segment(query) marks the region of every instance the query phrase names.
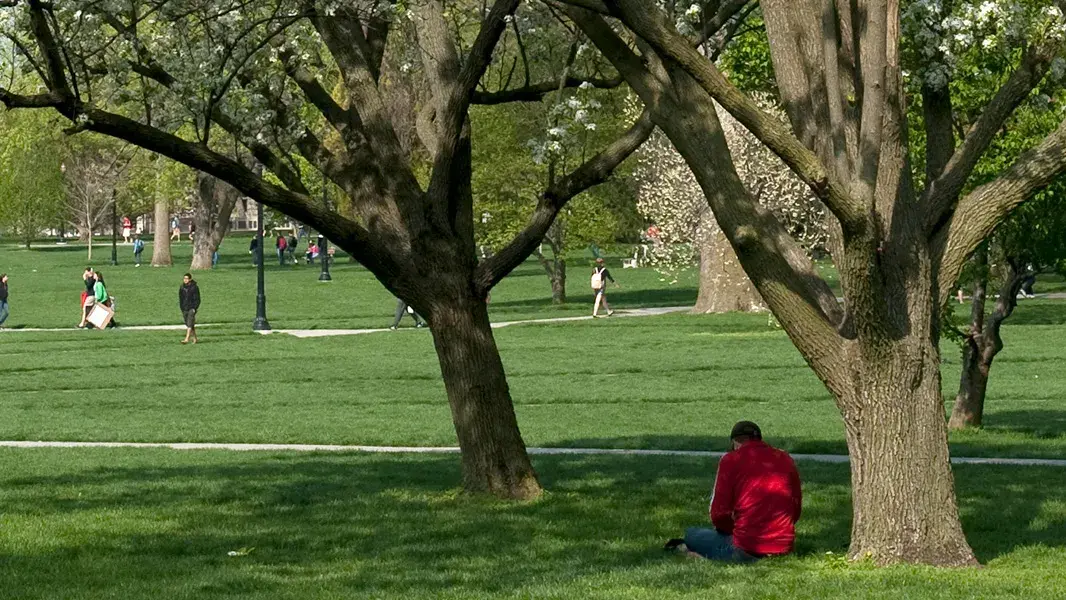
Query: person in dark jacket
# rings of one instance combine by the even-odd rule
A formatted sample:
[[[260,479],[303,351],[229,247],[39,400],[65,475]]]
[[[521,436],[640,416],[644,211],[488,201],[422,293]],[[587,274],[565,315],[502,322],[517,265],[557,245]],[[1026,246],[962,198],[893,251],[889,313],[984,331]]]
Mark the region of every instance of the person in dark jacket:
[[[0,274],[0,329],[4,328],[3,326],[9,315],[8,300],[8,278],[7,274]]]
[[[195,343],[198,341],[195,327],[196,314],[201,302],[199,289],[196,282],[188,272],[183,276],[183,283],[179,290],[179,305],[187,331],[182,344]]]
[[[735,425],[731,433],[733,449],[720,460],[708,513],[714,529],[694,527],[687,529],[683,539],[674,539],[667,542],[665,549],[685,548],[690,554],[714,560],[729,562],[751,562],[764,557],[784,555],[794,550],[795,524],[801,516],[802,498],[800,477],[792,458],[787,453],[763,443],[760,429],[754,422],[742,421]]]
[[[299,264],[295,256],[296,251],[298,244],[298,237],[294,234],[290,234],[287,239],[286,250],[289,260],[291,260],[292,264]]]

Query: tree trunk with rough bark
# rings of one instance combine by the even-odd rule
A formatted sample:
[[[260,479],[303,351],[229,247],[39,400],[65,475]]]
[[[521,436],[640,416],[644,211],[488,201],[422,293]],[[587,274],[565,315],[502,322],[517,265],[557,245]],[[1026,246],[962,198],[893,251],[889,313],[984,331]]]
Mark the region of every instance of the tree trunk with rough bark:
[[[567,300],[566,287],[566,260],[560,259],[556,261],[554,276],[551,277],[552,297],[553,304],[558,305],[566,304]]]
[[[546,256],[539,249],[534,252],[548,277],[552,293],[552,301],[553,305],[561,305],[566,304],[567,300],[566,286],[567,266],[565,259],[561,257],[561,252],[553,239],[547,238],[552,249],[552,258],[550,259]]]
[[[843,385],[853,386],[853,391],[837,398],[844,419],[851,466],[853,517],[850,557],[860,559],[869,556],[880,564],[905,562],[954,567],[972,565],[976,562],[960,525],[952,471],[950,466],[939,374],[939,356],[935,342],[915,336],[884,348],[884,356],[855,356],[851,376]]]
[[[706,235],[701,244],[699,261],[700,267],[699,292],[696,304],[692,312],[696,314],[711,314],[733,312],[752,312],[765,310],[765,306],[760,295],[748,277],[727,238],[721,230],[715,227],[714,232]]]
[[[444,284],[455,292],[437,297],[441,300],[430,309],[428,317],[462,455],[464,487],[467,491],[489,493],[502,498],[531,499],[542,493],[537,477],[529,459],[519,429],[502,363],[491,329],[485,300],[470,296],[468,278],[458,276]]]
[[[1007,259],[1008,268],[992,313],[985,319],[986,290],[989,276],[985,272],[975,283],[972,304],[970,329],[966,336],[963,354],[960,384],[949,421],[949,428],[955,430],[981,427],[990,371],[993,361],[1003,347],[1001,328],[1004,321],[1011,316],[1017,305],[1017,296],[1027,275],[1017,268],[1017,260]],[[980,265],[987,266],[987,251],[983,249],[974,254]]]
[[[211,269],[213,265],[213,256],[229,229],[232,212],[240,195],[236,189],[212,176],[200,172],[197,176],[198,190],[197,202],[194,208],[194,221],[196,225],[196,233],[193,239],[193,254],[190,270],[204,270]]]
[[[153,231],[153,252],[150,266],[157,267],[167,267],[172,266],[171,239],[171,232],[169,227],[170,219],[168,201],[161,199],[157,199],[154,208]]]

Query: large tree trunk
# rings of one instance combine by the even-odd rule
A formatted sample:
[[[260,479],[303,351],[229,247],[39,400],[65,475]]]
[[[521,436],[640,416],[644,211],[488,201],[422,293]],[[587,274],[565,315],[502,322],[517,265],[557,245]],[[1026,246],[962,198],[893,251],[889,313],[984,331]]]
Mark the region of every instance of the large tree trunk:
[[[940,384],[938,351],[934,340],[908,338],[883,349],[881,356],[853,357],[853,391],[838,399],[844,418],[852,472],[853,518],[850,557],[858,559],[870,556],[880,564],[906,562],[945,566],[967,566],[977,564],[960,525],[948,448]]]
[[[193,254],[190,270],[205,270],[213,268],[212,258],[229,229],[232,212],[239,197],[239,192],[231,186],[213,177],[200,172],[198,176],[198,195],[194,211],[194,218],[196,225],[196,233],[193,239]]]
[[[949,428],[955,430],[970,428],[978,428],[982,426],[984,402],[986,395],[990,361],[986,361],[979,344],[971,337],[966,342],[963,351],[963,359],[959,390],[956,397],[949,423]]]
[[[976,281],[974,288],[970,330],[967,335],[963,352],[963,362],[959,388],[949,422],[949,429],[962,429],[982,426],[989,373],[994,359],[1003,348],[1001,333],[1002,324],[1013,312],[1017,304],[1017,296],[1027,274],[1017,268],[1017,261],[1007,259],[1008,268],[992,314],[986,320],[984,315],[986,299],[987,272]],[[987,250],[981,249],[974,255],[982,266],[987,265]]]
[[[564,259],[559,259],[555,261],[555,270],[553,276],[551,277],[552,297],[553,304],[560,305],[567,303],[566,286],[566,263]]]
[[[155,203],[153,230],[153,253],[151,263],[152,267],[168,267],[173,265],[172,259],[169,223],[170,219],[168,202],[158,198]]]
[[[698,299],[692,313],[699,314],[760,311],[765,309],[762,299],[745,272],[726,236],[719,228],[714,227],[713,231],[704,236],[700,249],[700,274]]]
[[[539,496],[541,489],[522,440],[499,353],[491,331],[486,302],[469,296],[469,284],[458,279],[455,284],[446,286],[454,292],[446,302],[435,306],[429,312],[429,319],[462,455],[464,487],[467,491],[489,493],[502,498],[527,499]]]

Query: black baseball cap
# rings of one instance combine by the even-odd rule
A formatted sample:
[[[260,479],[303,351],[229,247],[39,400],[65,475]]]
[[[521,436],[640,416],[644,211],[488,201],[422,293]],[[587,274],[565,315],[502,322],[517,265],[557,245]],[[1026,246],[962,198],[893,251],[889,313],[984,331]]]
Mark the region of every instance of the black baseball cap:
[[[735,439],[739,437],[746,437],[750,439],[758,440],[762,439],[761,431],[758,425],[750,421],[740,421],[733,426],[730,436],[730,439]]]

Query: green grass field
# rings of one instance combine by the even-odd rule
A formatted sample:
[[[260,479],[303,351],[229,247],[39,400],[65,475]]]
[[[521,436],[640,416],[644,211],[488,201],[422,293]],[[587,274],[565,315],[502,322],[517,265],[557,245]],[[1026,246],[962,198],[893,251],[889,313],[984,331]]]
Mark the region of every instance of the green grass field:
[[[965,528],[987,570],[949,572],[907,568],[882,570],[842,563],[850,519],[847,467],[802,463],[807,500],[797,557],[751,567],[724,567],[663,557],[656,547],[684,527],[704,521],[714,460],[641,457],[538,457],[535,462],[549,493],[534,503],[510,505],[459,496],[456,457],[387,456],[108,450],[0,450],[0,598],[403,598],[667,598],[961,598],[1066,597],[1066,469],[972,466],[956,468]],[[0,332],[0,440],[197,441],[418,445],[454,445],[455,439],[430,335],[423,330],[311,339],[251,333],[255,276],[241,239],[227,242],[218,270],[197,274],[203,296],[201,345],[180,346],[181,332],[88,331]],[[844,453],[843,429],[830,397],[780,330],[763,315],[674,316],[523,325],[496,330],[524,437],[531,446],[691,449],[725,449],[727,429],[741,417],[759,421],[771,442],[794,452]],[[951,437],[954,455],[1066,458],[1066,301],[1024,301],[1005,329],[1006,348],[994,364],[984,430]],[[317,268],[268,266],[268,315],[274,328],[384,327],[390,323],[395,302],[365,270],[340,260],[329,285],[317,282]],[[0,271],[11,274],[11,328],[66,328],[75,325],[84,248],[24,250],[0,246]],[[134,269],[126,246],[120,267],[103,266],[123,325],[179,324],[176,293],[184,267]],[[585,257],[572,260],[570,305],[551,307],[547,280],[536,263],[527,263],[493,293],[492,318],[498,321],[588,314]],[[667,287],[652,270],[620,270],[612,268],[623,287],[610,295],[619,308],[690,305],[697,295],[693,277]],[[958,383],[958,349],[944,343],[944,389],[950,399]],[[1037,291],[1060,290],[1062,281],[1048,278]],[[179,265],[188,260],[188,242],[176,249]],[[248,556],[228,557],[227,552],[251,547]]]

